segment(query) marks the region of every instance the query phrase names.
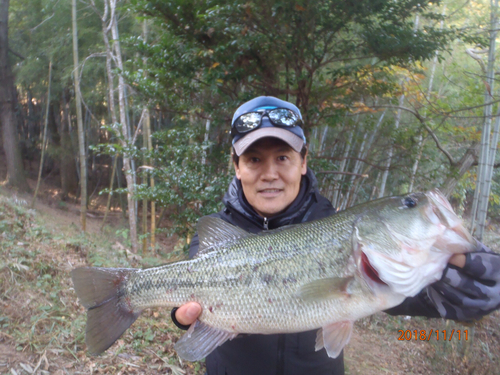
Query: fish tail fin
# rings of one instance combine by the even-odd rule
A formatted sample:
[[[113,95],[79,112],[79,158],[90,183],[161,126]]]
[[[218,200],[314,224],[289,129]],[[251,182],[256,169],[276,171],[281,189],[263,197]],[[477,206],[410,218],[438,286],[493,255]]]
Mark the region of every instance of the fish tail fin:
[[[133,323],[142,311],[135,311],[129,300],[126,298],[125,285],[130,274],[138,271],[133,269],[124,269],[102,268],[83,267],[72,270],[71,275],[76,293],[82,305],[87,308],[86,344],[90,353],[94,355],[100,354],[110,347]]]

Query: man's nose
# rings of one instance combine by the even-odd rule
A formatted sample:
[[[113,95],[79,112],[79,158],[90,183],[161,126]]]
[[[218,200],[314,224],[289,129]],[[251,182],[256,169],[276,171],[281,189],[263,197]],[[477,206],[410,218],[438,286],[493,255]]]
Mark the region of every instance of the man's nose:
[[[266,161],[264,164],[262,173],[261,178],[261,179],[265,181],[276,180],[278,177],[278,169],[276,164],[272,161]]]

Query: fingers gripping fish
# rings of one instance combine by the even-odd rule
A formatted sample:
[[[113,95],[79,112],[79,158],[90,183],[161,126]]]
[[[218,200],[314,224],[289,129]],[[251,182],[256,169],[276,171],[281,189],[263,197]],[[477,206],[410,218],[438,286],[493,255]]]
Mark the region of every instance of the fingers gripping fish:
[[[472,251],[476,243],[465,229],[444,196],[437,191],[385,198],[359,205],[324,219],[255,234],[248,233],[217,218],[203,217],[198,224],[200,250],[196,258],[149,269],[78,268],[72,271],[72,277],[79,300],[87,309],[86,343],[91,354],[98,354],[109,348],[138,317],[143,310],[152,307],[175,307],[191,301],[198,302],[204,309],[199,319],[177,343],[175,349],[181,358],[191,361],[201,360],[218,346],[242,333],[253,334],[291,333],[317,329],[316,350],[325,349],[330,357],[337,357],[349,340],[355,320],[398,305],[407,297],[415,295],[428,285],[440,279],[450,257],[454,254]]]

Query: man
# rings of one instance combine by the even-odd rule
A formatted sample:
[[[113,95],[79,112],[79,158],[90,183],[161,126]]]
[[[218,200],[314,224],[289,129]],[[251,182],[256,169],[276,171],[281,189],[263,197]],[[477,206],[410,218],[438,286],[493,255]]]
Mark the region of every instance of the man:
[[[302,118],[299,109],[291,103],[272,97],[258,97],[240,106],[235,113],[232,120],[233,154],[235,176],[223,200],[226,207],[223,211],[212,215],[253,233],[288,225],[315,220],[334,214],[335,210],[329,201],[319,194],[316,178],[311,170],[307,168],[307,154],[306,141],[302,128]],[[241,375],[302,374],[315,375],[344,373],[343,354],[335,359],[328,357],[325,350],[315,351],[316,330],[293,334],[257,335],[241,335],[217,348],[206,359],[207,375]],[[478,318],[496,309],[500,304],[500,256],[482,249],[475,253],[453,257],[443,279],[412,298],[408,298],[399,306],[387,311],[395,315],[415,315],[466,320]],[[195,321],[201,312],[201,307],[196,303],[188,303],[172,311],[172,318],[179,327],[186,329]],[[193,257],[198,251],[198,235],[192,241],[189,256]]]

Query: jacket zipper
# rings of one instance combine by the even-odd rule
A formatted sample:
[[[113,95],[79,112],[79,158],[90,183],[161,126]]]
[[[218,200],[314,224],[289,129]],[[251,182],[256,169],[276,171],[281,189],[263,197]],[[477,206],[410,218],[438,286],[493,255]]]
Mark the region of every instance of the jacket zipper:
[[[285,375],[285,336],[284,334],[280,334],[278,338],[278,342],[277,363],[277,370],[276,374],[279,375]]]
[[[268,230],[268,218],[266,217],[264,217],[263,226],[264,226],[264,230]]]

